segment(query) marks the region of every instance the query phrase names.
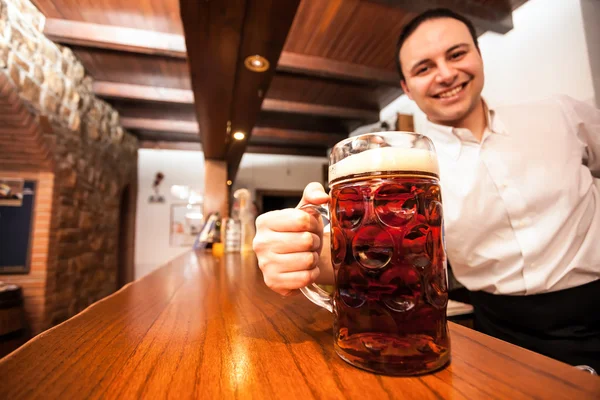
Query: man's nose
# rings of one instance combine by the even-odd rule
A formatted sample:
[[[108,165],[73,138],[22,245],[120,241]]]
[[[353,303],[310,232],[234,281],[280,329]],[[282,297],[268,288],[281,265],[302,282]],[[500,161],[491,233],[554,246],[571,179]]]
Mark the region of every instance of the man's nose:
[[[453,83],[456,79],[458,74],[457,70],[447,63],[443,62],[438,65],[436,79],[437,83],[444,84],[449,84]]]

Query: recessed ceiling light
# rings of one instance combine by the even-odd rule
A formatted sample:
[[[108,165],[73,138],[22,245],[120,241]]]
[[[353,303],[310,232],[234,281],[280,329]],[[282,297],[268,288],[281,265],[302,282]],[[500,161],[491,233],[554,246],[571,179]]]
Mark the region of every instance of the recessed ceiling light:
[[[244,139],[245,137],[245,133],[240,131],[238,131],[234,133],[233,138],[236,140],[240,141]]]
[[[248,69],[255,72],[263,72],[268,70],[270,65],[268,60],[263,57],[259,55],[254,55],[246,58],[244,64],[246,67]]]
[[[227,182],[226,182],[228,186],[231,186],[232,185],[232,181],[231,180],[227,180]]]

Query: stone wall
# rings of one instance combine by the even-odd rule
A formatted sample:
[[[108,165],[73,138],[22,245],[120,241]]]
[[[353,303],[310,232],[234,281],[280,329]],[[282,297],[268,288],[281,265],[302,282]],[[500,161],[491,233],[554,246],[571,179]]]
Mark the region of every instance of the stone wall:
[[[125,188],[136,184],[138,143],[136,138],[122,129],[119,120],[119,114],[107,103],[95,97],[92,91],[92,78],[86,75],[84,68],[69,48],[56,45],[43,35],[44,16],[27,0],[0,0],[0,73],[6,76],[31,114],[35,116],[51,154],[50,172],[54,175],[52,202],[53,222],[48,234],[50,249],[46,265],[46,282],[44,315],[32,317],[34,334],[64,320],[82,310],[90,304],[115,291],[119,258],[120,197]],[[0,275],[0,280],[10,281],[10,276]]]

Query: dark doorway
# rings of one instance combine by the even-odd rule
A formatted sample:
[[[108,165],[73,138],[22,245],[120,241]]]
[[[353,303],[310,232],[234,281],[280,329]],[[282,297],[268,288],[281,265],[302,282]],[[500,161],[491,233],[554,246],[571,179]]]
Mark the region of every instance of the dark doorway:
[[[135,235],[135,197],[132,192],[132,185],[127,185],[122,192],[120,202],[119,230],[118,249],[117,287],[117,289],[134,280],[134,257]]]
[[[261,213],[288,208],[295,208],[302,198],[302,191],[284,191],[262,190],[256,190],[256,199]]]

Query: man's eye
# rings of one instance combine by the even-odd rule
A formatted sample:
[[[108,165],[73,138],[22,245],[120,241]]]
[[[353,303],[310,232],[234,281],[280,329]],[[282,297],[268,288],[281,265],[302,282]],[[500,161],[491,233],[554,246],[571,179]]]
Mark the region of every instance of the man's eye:
[[[428,71],[429,68],[427,67],[422,67],[418,69],[417,68],[416,75],[420,75]]]
[[[450,57],[452,58],[450,59],[458,59],[462,57],[462,56],[467,53],[464,51],[457,51],[459,52],[452,53]]]

